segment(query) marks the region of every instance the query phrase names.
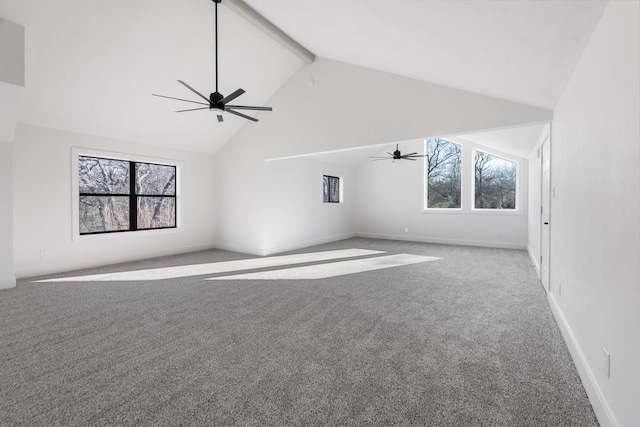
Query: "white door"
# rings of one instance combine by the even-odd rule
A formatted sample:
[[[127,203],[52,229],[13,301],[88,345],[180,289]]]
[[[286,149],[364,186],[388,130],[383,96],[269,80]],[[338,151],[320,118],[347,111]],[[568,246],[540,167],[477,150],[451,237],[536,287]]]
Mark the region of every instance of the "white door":
[[[550,244],[550,228],[551,176],[550,140],[548,135],[541,147],[542,156],[541,165],[542,169],[541,174],[541,253],[540,266],[541,280],[546,290],[550,290],[549,274]]]

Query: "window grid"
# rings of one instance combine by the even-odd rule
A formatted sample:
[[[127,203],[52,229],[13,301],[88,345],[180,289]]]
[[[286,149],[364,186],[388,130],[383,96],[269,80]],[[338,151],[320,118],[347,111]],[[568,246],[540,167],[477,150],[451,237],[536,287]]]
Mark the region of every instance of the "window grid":
[[[80,206],[82,206],[83,197],[87,197],[125,199],[128,201],[128,225],[125,227],[114,229],[91,231],[82,231],[83,223],[82,215],[80,215],[80,235],[100,234],[173,228],[177,228],[176,177],[177,167],[170,165],[163,165],[145,162],[125,161],[100,157],[88,156],[79,155],[79,163],[84,159],[90,159],[98,162],[102,161],[128,163],[128,178],[129,182],[127,193],[119,192],[101,192],[81,191],[82,184],[79,185]],[[172,192],[168,183],[164,187],[164,193],[147,193],[137,189],[136,185],[138,174],[137,165],[147,165],[151,167],[167,168],[173,171],[171,179],[173,187]],[[156,212],[164,200],[170,200],[172,207],[170,214],[172,225],[141,227],[139,225],[138,216],[140,212],[139,206],[142,199],[161,198],[163,201],[156,205]],[[83,175],[79,166],[79,176]],[[107,186],[112,183],[106,183]]]
[[[323,175],[323,203],[340,203],[340,178],[338,177],[327,175]]]

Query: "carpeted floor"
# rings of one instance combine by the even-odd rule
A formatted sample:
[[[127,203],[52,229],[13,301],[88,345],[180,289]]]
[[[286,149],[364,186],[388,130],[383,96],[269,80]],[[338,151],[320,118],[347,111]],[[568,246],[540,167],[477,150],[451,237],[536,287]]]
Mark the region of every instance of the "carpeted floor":
[[[240,425],[244,426],[323,425],[531,426],[596,426],[597,421],[549,308],[544,291],[524,251],[478,248],[355,238],[302,250],[295,254],[357,249],[382,252],[354,252],[346,258],[304,256],[264,263],[265,259],[221,251],[207,251],[20,281],[16,289],[0,291],[0,425]],[[302,273],[321,269],[324,274],[310,279]],[[270,274],[241,276],[262,271]]]

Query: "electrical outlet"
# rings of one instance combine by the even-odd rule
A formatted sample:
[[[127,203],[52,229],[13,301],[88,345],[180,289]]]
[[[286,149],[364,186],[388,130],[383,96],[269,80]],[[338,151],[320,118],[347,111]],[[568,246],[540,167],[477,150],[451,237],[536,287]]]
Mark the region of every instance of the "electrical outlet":
[[[602,368],[606,376],[606,378],[610,378],[610,353],[603,346],[602,351],[603,349]]]
[[[42,259],[47,258],[49,254],[48,255],[48,250],[43,250],[45,249],[41,250],[40,251],[40,258]]]

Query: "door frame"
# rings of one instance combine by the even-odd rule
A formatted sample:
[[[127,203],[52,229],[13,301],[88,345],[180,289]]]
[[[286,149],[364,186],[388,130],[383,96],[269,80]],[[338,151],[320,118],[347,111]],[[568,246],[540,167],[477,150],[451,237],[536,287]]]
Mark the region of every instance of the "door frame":
[[[553,196],[552,173],[551,136],[551,124],[550,122],[545,134],[540,145],[541,160],[540,163],[540,263],[540,279],[547,293],[551,290],[550,273],[551,235],[551,207]],[[545,173],[549,174],[545,184]],[[548,172],[545,171],[545,166],[548,166]],[[545,148],[547,149],[546,158],[545,157]],[[548,161],[548,165],[544,164]]]

